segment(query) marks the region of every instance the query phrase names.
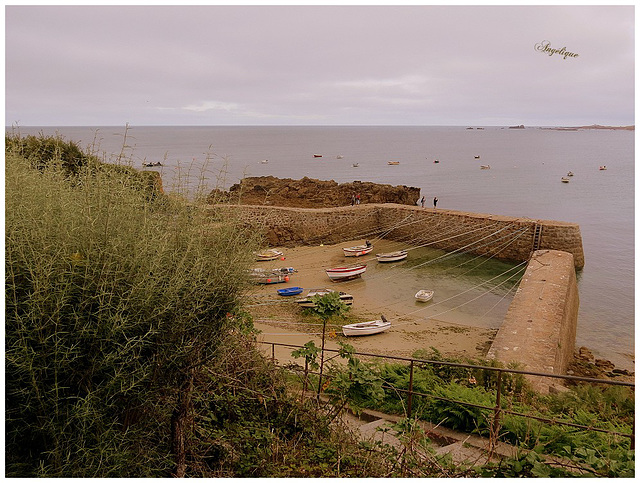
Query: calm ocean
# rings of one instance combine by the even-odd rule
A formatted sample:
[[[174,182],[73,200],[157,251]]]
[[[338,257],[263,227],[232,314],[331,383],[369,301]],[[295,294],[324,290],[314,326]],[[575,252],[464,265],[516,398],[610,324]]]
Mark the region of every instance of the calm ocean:
[[[428,200],[438,196],[438,208],[573,222],[580,224],[584,245],[586,267],[578,274],[580,303],[577,345],[584,345],[621,367],[633,369],[634,349],[634,132],[601,130],[561,131],[534,128],[514,129],[495,127],[469,130],[465,127],[129,127],[124,155],[139,169],[143,162],[162,162],[163,183],[167,189],[178,179],[205,177],[209,187],[228,187],[244,176],[309,177],[340,182],[363,181],[419,187]],[[122,151],[125,127],[19,127],[20,134],[58,134],[98,153],[111,162]],[[567,185],[560,180],[569,170],[576,174]],[[488,164],[492,169],[480,171],[479,164]],[[400,165],[390,166],[387,161],[399,161]],[[607,165],[607,171],[598,170],[599,165]]]

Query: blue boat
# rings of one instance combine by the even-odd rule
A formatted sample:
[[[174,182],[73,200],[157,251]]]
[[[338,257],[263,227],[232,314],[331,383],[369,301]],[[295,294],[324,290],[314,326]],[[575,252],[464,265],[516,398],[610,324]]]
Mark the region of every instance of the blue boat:
[[[286,288],[277,290],[278,294],[282,296],[291,296],[300,294],[303,292],[303,288],[299,287],[289,287],[291,288]]]

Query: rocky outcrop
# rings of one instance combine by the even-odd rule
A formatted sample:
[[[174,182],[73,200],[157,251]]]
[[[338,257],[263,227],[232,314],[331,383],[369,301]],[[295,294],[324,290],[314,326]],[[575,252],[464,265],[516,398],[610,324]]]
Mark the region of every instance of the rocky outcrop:
[[[282,179],[271,176],[263,177],[249,177],[242,179],[240,183],[234,185],[227,191],[213,190],[208,198],[211,203],[229,202],[250,205],[262,205],[286,207],[312,208],[345,206],[352,204],[352,197],[359,194],[362,204],[371,203],[392,203],[408,205],[415,205],[420,196],[420,188],[357,181],[340,184],[332,180],[328,181],[313,179],[305,177],[299,180],[289,179]]]

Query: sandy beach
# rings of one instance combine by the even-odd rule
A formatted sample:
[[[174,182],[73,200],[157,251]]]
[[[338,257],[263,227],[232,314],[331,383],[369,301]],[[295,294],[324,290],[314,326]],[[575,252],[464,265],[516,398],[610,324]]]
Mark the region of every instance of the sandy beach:
[[[409,301],[402,300],[398,303],[383,302],[392,292],[384,288],[393,285],[393,279],[385,280],[385,284],[366,284],[367,273],[360,279],[344,282],[331,282],[324,272],[325,268],[349,265],[364,261],[368,266],[378,264],[374,254],[402,248],[396,243],[382,240],[376,240],[374,252],[365,257],[344,257],[341,248],[360,244],[365,240],[354,240],[337,245],[325,245],[289,248],[278,248],[284,252],[284,260],[256,263],[256,267],[267,268],[294,267],[297,271],[287,283],[257,285],[247,295],[247,302],[254,319],[254,326],[262,332],[257,339],[262,341],[298,345],[302,345],[312,339],[319,348],[321,344],[322,325],[319,320],[301,324],[302,311],[294,301],[297,297],[283,297],[276,294],[278,289],[295,286],[304,287],[303,296],[312,288],[330,288],[354,295],[354,302],[349,313],[350,319],[356,318],[361,321],[379,319],[382,312],[392,323],[392,327],[384,333],[361,337],[344,337],[337,324],[327,330],[326,347],[334,349],[338,347],[338,341],[346,342],[355,347],[355,351],[406,357],[411,357],[417,350],[435,348],[446,357],[484,358],[497,330],[493,328],[478,326],[462,314],[455,315],[456,321],[425,317],[422,307],[412,299],[414,292],[410,294]],[[292,362],[291,348],[275,346],[275,357],[281,363]],[[265,345],[265,352],[271,355],[271,345]]]

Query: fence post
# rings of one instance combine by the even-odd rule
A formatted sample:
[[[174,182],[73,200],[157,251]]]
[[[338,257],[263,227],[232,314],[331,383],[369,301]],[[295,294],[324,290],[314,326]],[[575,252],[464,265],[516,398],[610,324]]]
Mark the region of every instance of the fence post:
[[[414,362],[415,361],[411,360],[410,367],[410,372],[409,387],[407,407],[407,418],[409,419],[411,418],[412,408],[413,382],[414,368]]]
[[[275,363],[275,345],[276,344],[272,343],[272,353],[271,357],[272,359],[272,363],[276,364]]]
[[[490,437],[491,451],[494,449],[497,442],[500,425],[501,399],[502,370],[498,370],[497,378],[496,399],[496,405],[494,409],[494,415],[492,429],[490,433]]]

